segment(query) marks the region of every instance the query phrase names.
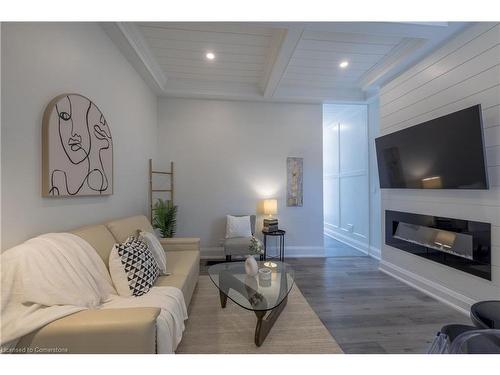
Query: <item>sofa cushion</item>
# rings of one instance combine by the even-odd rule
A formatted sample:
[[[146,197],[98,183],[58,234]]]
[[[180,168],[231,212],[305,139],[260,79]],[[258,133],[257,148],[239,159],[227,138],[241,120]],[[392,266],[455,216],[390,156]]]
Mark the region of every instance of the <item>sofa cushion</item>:
[[[142,231],[153,233],[154,231],[148,219],[143,215],[136,215],[138,216],[133,216],[115,220],[105,223],[106,226],[113,235],[116,242],[122,242],[126,241],[128,237],[136,235],[137,230]]]
[[[251,245],[251,237],[240,237],[236,238],[231,238],[224,240],[224,250],[226,255],[246,255],[250,254],[249,246]]]
[[[200,260],[198,251],[184,251],[180,252],[167,252],[167,269],[171,274],[170,276],[159,276],[154,286],[171,286],[179,288],[183,293],[186,305],[189,305],[194,289],[198,280],[199,272],[199,262]]]
[[[61,349],[60,353],[84,353],[93,354],[116,353],[120,354],[131,353],[148,353],[152,354],[156,352],[156,321],[161,309],[148,307],[141,308],[101,309],[86,310],[58,319],[31,333],[22,337],[17,344],[17,348],[48,349]],[[49,351],[46,353],[58,353],[58,351]]]
[[[175,275],[171,275],[158,277],[157,282],[156,280],[155,286],[168,286],[175,287],[181,289],[184,294],[184,289],[187,285],[187,275]]]
[[[167,270],[172,274],[176,274],[187,275],[191,274],[193,268],[199,259],[199,252],[195,251],[185,251],[181,252],[166,252],[167,262]]]
[[[109,255],[116,241],[115,240],[112,234],[105,225],[91,225],[93,226],[80,227],[70,232],[80,237],[89,243],[93,247],[104,262],[107,268],[108,267]]]
[[[147,244],[153,255],[159,267],[161,275],[167,275],[168,273],[167,268],[167,264],[166,255],[164,250],[160,242],[154,233],[147,232],[141,230],[139,238]]]
[[[148,247],[147,243],[139,239],[130,236],[125,242],[119,244],[115,244],[109,258],[109,269],[115,288],[119,295],[124,296],[140,296],[148,292],[155,282],[159,275],[159,267],[151,251]]]

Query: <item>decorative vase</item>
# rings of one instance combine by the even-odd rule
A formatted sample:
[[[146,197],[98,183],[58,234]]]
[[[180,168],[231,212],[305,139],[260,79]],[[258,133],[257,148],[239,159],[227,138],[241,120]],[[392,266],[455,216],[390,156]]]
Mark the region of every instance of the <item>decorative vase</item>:
[[[250,255],[246,257],[245,264],[245,271],[247,275],[252,276],[256,276],[258,272],[258,265],[254,257]]]

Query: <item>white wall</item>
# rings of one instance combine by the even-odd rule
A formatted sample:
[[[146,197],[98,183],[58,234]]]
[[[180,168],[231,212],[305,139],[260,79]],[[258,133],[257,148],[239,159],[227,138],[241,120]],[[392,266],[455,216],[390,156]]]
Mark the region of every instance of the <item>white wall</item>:
[[[341,105],[325,104],[323,108],[323,116],[324,138],[323,144],[324,174],[324,217],[325,233],[367,253],[369,252],[370,225],[369,220],[369,176],[368,153],[368,122],[366,105]]]
[[[179,205],[178,224],[178,235],[192,235],[201,237],[203,249],[219,253],[216,249],[225,232],[225,214],[255,213],[258,200],[267,197],[278,198],[278,214],[280,227],[287,229],[286,242],[288,254],[322,254],[323,247],[322,172],[322,105],[202,100],[165,98],[159,101],[159,153],[163,167],[172,160],[175,164],[175,204]],[[304,157],[304,207],[286,207],[286,156]]]
[[[2,208],[2,188],[1,167],[0,170],[0,249],[1,251],[2,235],[2,214],[1,216]],[[2,43],[1,31],[2,29],[2,24],[0,21],[0,73],[1,71],[2,61],[1,56],[2,56],[1,52],[2,48],[1,49]],[[2,151],[1,142],[1,130],[0,133],[0,168],[1,166],[1,149]],[[1,112],[2,104],[0,99],[0,124],[0,126],[2,121],[1,120],[2,119]],[[1,81],[1,73],[0,76],[0,94],[1,92],[1,86],[2,88]]]
[[[488,222],[492,224],[492,282],[488,281],[407,253],[388,246],[383,246],[381,268],[467,311],[470,304],[477,300],[500,299],[500,24],[483,23],[471,26],[425,59],[382,88],[380,96],[381,133],[386,134],[477,104],[482,105],[490,191],[424,190],[386,190],[382,192],[382,221],[386,209]]]
[[[60,231],[90,223],[103,221],[111,218],[147,212],[148,183],[147,160],[155,155],[157,128],[157,98],[125,59],[97,23],[2,23],[2,115],[1,139],[2,195],[2,249],[6,249],[34,235],[49,231]],[[41,131],[43,111],[50,100],[57,95],[69,92],[80,93],[92,99],[104,113],[112,132],[114,148],[114,194],[107,197],[41,198]]]

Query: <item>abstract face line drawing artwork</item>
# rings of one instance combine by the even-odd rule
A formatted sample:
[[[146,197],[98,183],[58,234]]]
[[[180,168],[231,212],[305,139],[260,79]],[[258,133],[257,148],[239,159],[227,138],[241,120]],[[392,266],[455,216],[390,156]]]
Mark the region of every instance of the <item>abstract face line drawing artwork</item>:
[[[287,206],[292,207],[302,207],[303,203],[303,158],[293,157],[287,157]]]
[[[97,106],[90,99],[78,94],[62,94],[53,99],[46,108],[43,119],[42,136],[42,196],[51,197],[103,195],[110,195],[113,191],[113,143],[110,129],[104,116]]]

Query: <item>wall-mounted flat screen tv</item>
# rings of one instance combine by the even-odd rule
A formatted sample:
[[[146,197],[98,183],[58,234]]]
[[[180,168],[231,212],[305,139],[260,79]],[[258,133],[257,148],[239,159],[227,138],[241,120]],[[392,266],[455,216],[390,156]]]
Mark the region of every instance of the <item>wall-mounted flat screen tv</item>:
[[[433,189],[488,189],[488,180],[483,135],[481,112],[481,105],[477,105],[380,137],[375,140],[380,184],[380,188]]]

